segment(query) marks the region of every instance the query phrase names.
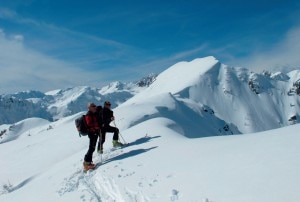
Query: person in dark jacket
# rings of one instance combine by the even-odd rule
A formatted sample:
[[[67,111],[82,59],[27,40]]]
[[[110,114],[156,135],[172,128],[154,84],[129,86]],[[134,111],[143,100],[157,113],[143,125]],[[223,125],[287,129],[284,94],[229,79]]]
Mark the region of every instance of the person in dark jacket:
[[[113,113],[113,112],[111,109],[111,104],[109,101],[105,101],[104,104],[102,115],[103,119],[103,127],[101,133],[102,134],[101,138],[101,142],[100,153],[103,152],[103,144],[105,141],[107,131],[108,132],[112,132],[113,134],[113,147],[119,147],[124,145],[122,143],[118,141],[119,139],[119,129],[116,127],[110,126],[111,121],[114,121],[115,119]]]
[[[86,171],[95,167],[95,165],[92,160],[93,153],[95,150],[96,145],[98,136],[100,132],[100,128],[99,117],[97,113],[96,106],[94,103],[89,103],[88,106],[88,111],[85,117],[86,124],[87,126],[89,141],[89,147],[87,152],[84,158],[84,164],[83,162],[84,168],[85,172]]]

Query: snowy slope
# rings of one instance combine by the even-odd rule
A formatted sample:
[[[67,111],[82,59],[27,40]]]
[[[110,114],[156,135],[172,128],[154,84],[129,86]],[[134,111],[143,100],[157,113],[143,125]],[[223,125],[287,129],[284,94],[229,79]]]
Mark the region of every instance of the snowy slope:
[[[229,124],[215,116],[212,110],[206,106],[197,104],[190,100],[179,99],[175,97],[170,93],[164,93],[149,97],[149,100],[143,100],[138,101],[134,98],[127,103],[127,102],[119,106],[114,112],[119,115],[117,116],[118,126],[121,129],[126,129],[135,125],[153,118],[162,117],[167,118],[173,121],[172,128],[179,133],[180,133],[189,138],[196,138],[210,136],[239,134],[240,132],[233,124]],[[129,103],[134,100],[134,103],[130,104]]]
[[[138,124],[126,130],[121,131],[122,136],[127,142],[131,142],[130,146],[119,150],[111,151],[111,136],[108,135],[101,161],[101,157],[95,153],[93,161],[102,163],[94,172],[82,173],[82,160],[88,146],[88,138],[84,137],[80,138],[75,131],[73,121],[76,116],[71,116],[55,122],[51,125],[53,129],[47,130],[48,123],[40,125],[38,130],[31,131],[31,136],[27,136],[28,131],[16,130],[16,134],[22,133],[24,137],[0,144],[0,156],[2,167],[0,175],[1,190],[0,201],[17,201],[115,201],[194,201],[251,202],[255,201],[274,202],[290,201],[295,202],[300,199],[300,193],[298,189],[300,162],[300,138],[297,132],[300,128],[299,124],[275,130],[255,134],[251,134],[198,138],[187,138],[175,129],[173,120],[157,117]],[[29,120],[25,120],[26,124],[36,126]]]

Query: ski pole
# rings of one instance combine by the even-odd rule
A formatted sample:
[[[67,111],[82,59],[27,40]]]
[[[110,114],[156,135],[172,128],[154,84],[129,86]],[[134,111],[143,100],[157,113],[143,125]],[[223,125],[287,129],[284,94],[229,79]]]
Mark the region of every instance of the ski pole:
[[[119,135],[120,135],[124,143],[127,144],[127,143],[124,139],[119,130]],[[113,123],[116,128],[117,128],[115,121],[114,119]]]
[[[100,158],[102,164],[102,153],[103,149],[102,146],[103,148],[102,143],[102,133],[100,129],[99,136],[99,140],[100,148],[99,146],[100,152]]]

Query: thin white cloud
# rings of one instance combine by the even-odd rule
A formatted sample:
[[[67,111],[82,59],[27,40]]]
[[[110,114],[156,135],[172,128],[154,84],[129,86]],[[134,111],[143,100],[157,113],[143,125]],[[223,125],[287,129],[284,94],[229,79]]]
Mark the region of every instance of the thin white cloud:
[[[69,36],[76,36],[79,38],[83,38],[100,44],[100,43],[106,46],[109,46],[122,49],[123,48],[127,48],[131,47],[127,45],[119,42],[87,34],[70,30],[66,28],[57,26],[53,24],[49,24],[42,21],[24,17],[19,15],[14,11],[10,9],[6,8],[1,8],[0,6],[0,18],[13,21],[22,24],[28,24],[33,25],[37,27],[40,27],[40,29],[44,29],[44,32],[49,32],[58,34],[62,34]]]
[[[17,16],[16,12],[10,9],[6,8],[0,7],[0,18],[5,19],[12,19],[17,17]]]
[[[300,59],[299,55],[300,51],[300,27],[294,27],[288,31],[284,38],[280,41],[274,45],[269,47],[264,50],[258,50],[253,53],[249,56],[245,57],[241,59],[236,59],[236,63],[238,63],[242,66],[245,66],[253,69],[257,71],[261,71],[265,69],[276,71],[282,71],[284,72],[292,70],[296,68],[300,69]]]
[[[44,91],[78,85],[89,85],[93,86],[103,84],[111,80],[111,71],[102,64],[108,61],[109,63],[119,60],[124,60],[128,63],[126,56],[134,54],[139,52],[136,48],[111,40],[74,31],[61,27],[52,24],[48,24],[38,20],[28,18],[18,15],[15,11],[0,7],[0,18],[24,25],[28,28],[38,30],[41,36],[36,36],[30,42],[21,34],[7,35],[0,27],[0,67],[1,71],[0,80],[0,94],[8,92],[12,92],[31,89]],[[49,49],[52,56],[42,52],[44,48],[46,53]],[[45,34],[45,39],[37,39],[36,37],[40,37]],[[69,58],[65,61],[61,58]],[[34,46],[34,48],[27,45]]]
[[[24,46],[22,35],[8,36],[2,31],[0,31],[0,67],[1,71],[0,78],[0,94],[5,93],[10,93],[22,90],[39,90],[44,91],[77,85],[87,85],[102,78],[95,72],[88,72],[72,65],[72,64],[52,58],[30,49]]]

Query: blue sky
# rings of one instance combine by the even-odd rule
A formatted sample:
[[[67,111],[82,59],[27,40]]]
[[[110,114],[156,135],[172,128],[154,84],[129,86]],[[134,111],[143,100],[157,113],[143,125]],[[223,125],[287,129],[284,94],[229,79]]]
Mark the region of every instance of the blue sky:
[[[234,1],[170,0],[166,1],[160,0],[145,1],[139,0],[112,0],[108,1],[100,0],[75,0],[71,1],[63,0],[1,0],[0,7],[0,93],[11,93],[29,89],[45,91],[81,85],[100,87],[112,81],[118,80],[123,82],[136,80],[150,73],[159,73],[178,62],[212,55],[225,64],[250,68],[259,71],[263,69],[286,70],[300,67],[300,1],[286,0]]]

